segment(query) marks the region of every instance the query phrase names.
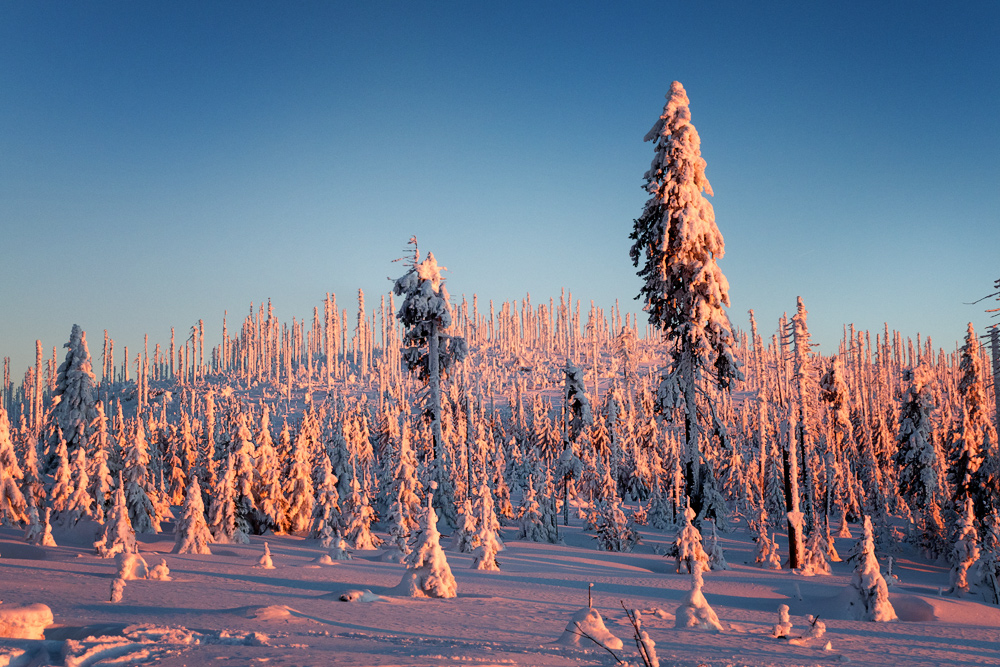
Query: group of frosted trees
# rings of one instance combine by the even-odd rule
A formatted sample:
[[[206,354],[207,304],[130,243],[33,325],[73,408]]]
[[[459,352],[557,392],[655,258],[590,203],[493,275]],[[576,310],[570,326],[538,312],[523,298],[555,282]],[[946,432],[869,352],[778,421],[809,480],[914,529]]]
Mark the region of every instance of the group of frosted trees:
[[[225,326],[218,346],[205,341],[203,325],[193,326],[187,342],[136,356],[133,374],[113,363],[113,343],[106,336],[100,376],[95,375],[84,332],[74,325],[62,364],[44,363],[39,343],[36,365],[16,389],[5,372],[0,413],[0,522],[25,526],[30,540],[52,540],[50,526],[92,519],[102,527],[95,547],[104,555],[134,548],[134,533],[156,533],[172,522],[179,552],[207,553],[212,543],[246,541],[251,534],[286,531],[359,550],[381,546],[402,562],[410,557],[420,519],[429,515],[428,498],[458,548],[476,554],[477,567],[496,568],[501,524],[517,528],[518,538],[559,543],[562,525],[579,520],[594,536],[597,549],[630,550],[645,530],[727,529],[740,516],[755,533],[761,565],[822,571],[839,558],[831,538],[850,534],[850,525],[870,522],[873,548],[888,549],[899,533],[932,558],[951,559],[956,592],[979,580],[996,587],[1000,558],[1000,464],[995,425],[995,393],[987,391],[989,362],[971,326],[963,346],[950,354],[888,330],[874,334],[846,329],[837,355],[813,354],[804,302],[764,340],[751,311],[749,333],[733,328],[725,312],[728,286],[716,263],[725,249],[706,195],[711,193],[684,89],[674,84],[661,117],[647,137],[656,148],[645,186],[650,198],[633,228],[633,254],[650,323],[641,333],[636,320],[592,307],[585,317],[570,295],[532,305],[530,297],[479,313],[478,299],[452,304],[435,257],[416,252],[375,313],[368,314],[360,293],[353,331],[330,294],[307,322],[279,323],[270,304],[252,309],[235,336]],[[776,533],[787,534],[786,554],[779,555]]]

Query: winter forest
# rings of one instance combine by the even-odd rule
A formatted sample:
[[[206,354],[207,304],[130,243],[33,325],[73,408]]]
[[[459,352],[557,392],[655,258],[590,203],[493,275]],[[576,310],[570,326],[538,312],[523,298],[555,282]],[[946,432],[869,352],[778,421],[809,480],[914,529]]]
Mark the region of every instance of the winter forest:
[[[836,354],[819,355],[810,342],[807,305],[801,298],[779,322],[757,322],[753,313],[730,314],[722,232],[716,224],[700,144],[684,88],[676,81],[648,135],[654,158],[642,181],[649,200],[622,234],[630,237],[642,322],[570,292],[487,303],[412,237],[389,290],[376,296],[326,293],[307,318],[283,320],[269,300],[250,305],[245,315],[207,313],[223,322],[221,340],[206,340],[204,321],[179,324],[168,340],[129,350],[104,332],[69,324],[63,349],[36,347],[35,363],[22,374],[5,360],[0,400],[0,664],[18,665],[247,664],[433,665],[438,664],[605,665],[1000,664],[996,632],[1000,622],[1000,334],[973,329],[954,350],[892,330],[862,331],[847,323]]]

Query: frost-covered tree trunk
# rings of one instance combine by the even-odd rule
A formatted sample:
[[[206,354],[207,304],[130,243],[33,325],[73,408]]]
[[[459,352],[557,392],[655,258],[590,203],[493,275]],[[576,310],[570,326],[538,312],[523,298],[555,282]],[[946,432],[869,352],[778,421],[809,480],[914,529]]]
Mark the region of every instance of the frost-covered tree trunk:
[[[684,408],[685,420],[688,495],[697,514],[702,506],[700,435],[697,392],[704,390],[703,381],[709,374],[715,387],[728,389],[732,380],[742,376],[732,355],[732,331],[724,307],[729,305],[728,282],[716,263],[724,254],[724,240],[715,223],[713,208],[703,194],[712,195],[700,149],[700,137],[690,121],[689,99],[681,83],[674,81],[662,114],[644,139],[655,142],[655,156],[645,176],[645,190],[651,195],[629,236],[634,242],[629,254],[636,267],[643,257],[645,262],[637,274],[645,281],[638,296],[644,298],[650,324],[661,330],[670,347],[671,361],[658,394],[664,409]]]

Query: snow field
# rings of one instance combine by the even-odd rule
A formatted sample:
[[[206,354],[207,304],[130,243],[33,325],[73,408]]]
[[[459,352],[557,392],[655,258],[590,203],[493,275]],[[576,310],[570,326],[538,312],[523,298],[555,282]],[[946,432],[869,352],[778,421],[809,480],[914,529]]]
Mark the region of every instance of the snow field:
[[[782,666],[850,663],[872,665],[1000,664],[1000,647],[996,642],[1000,611],[969,595],[962,599],[937,595],[949,582],[948,568],[902,555],[892,569],[900,580],[889,594],[900,620],[889,623],[851,621],[845,603],[853,566],[835,562],[832,576],[804,577],[785,570],[766,570],[753,565],[754,547],[743,525],[719,538],[731,570],[704,573],[703,595],[720,619],[721,633],[675,627],[675,612],[691,591],[691,574],[674,574],[674,561],[652,553],[674,540],[671,531],[642,530],[643,540],[632,553],[602,552],[574,516],[569,527],[560,527],[566,546],[516,541],[516,527],[502,530],[507,549],[499,553],[500,572],[473,570],[474,555],[446,550],[459,595],[451,600],[392,596],[405,566],[378,560],[381,550],[355,551],[353,559],[320,566],[314,561],[326,551],[314,540],[284,535],[266,535],[275,570],[257,567],[264,550],[264,537],[252,536],[250,544],[215,545],[212,555],[170,554],[174,541],[169,526],[163,534],[139,536],[140,552],[148,562],[167,561],[172,581],[128,580],[121,603],[108,602],[108,586],[119,571],[114,559],[98,559],[87,546],[87,535],[97,525],[83,522],[71,530],[56,530],[57,548],[25,545],[18,530],[0,527],[0,576],[4,608],[38,603],[50,607],[56,624],[45,631],[46,640],[0,639],[0,653],[13,665],[28,664],[39,655],[65,655],[64,665],[155,664],[171,667],[196,664],[342,665],[609,665],[614,659],[598,646],[566,646],[556,642],[576,614],[587,605],[587,585],[594,582],[593,603],[611,633],[625,642],[617,654],[634,663],[638,658],[622,604],[642,612],[643,629],[655,643],[661,665],[777,665]],[[789,606],[792,641],[775,638],[771,635],[782,603]],[[809,638],[808,614],[818,616],[827,627],[823,637]],[[853,541],[840,537],[836,548],[846,554]]]

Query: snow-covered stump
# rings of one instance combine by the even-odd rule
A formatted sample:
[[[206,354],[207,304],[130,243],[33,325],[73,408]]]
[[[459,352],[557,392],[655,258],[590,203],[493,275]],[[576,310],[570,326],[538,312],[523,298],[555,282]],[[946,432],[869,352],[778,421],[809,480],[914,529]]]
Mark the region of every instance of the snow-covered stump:
[[[407,569],[398,587],[402,592],[411,597],[454,598],[457,594],[457,585],[447,561],[446,555],[440,544],[440,534],[437,529],[437,516],[432,504],[433,491],[428,494],[427,506],[422,523],[417,545],[407,557],[406,562]]]
[[[596,609],[590,607],[581,609],[575,612],[562,635],[557,639],[557,643],[562,645],[585,648],[594,643],[611,650],[620,650],[623,646],[622,640],[612,634],[607,628],[601,615]]]
[[[895,620],[897,616],[888,596],[888,589],[874,552],[874,538],[870,517],[865,515],[862,536],[859,541],[859,547],[857,557],[858,561],[848,588],[849,598],[848,602],[849,610],[856,620],[885,621]]]
[[[722,632],[723,628],[716,614],[705,598],[702,591],[703,583],[703,565],[696,560],[692,573],[692,586],[690,591],[676,611],[675,616],[675,628],[695,628]]]
[[[39,640],[44,639],[44,629],[53,623],[53,615],[49,607],[43,604],[37,603],[24,606],[0,605],[0,637],[7,638],[28,639]]]

